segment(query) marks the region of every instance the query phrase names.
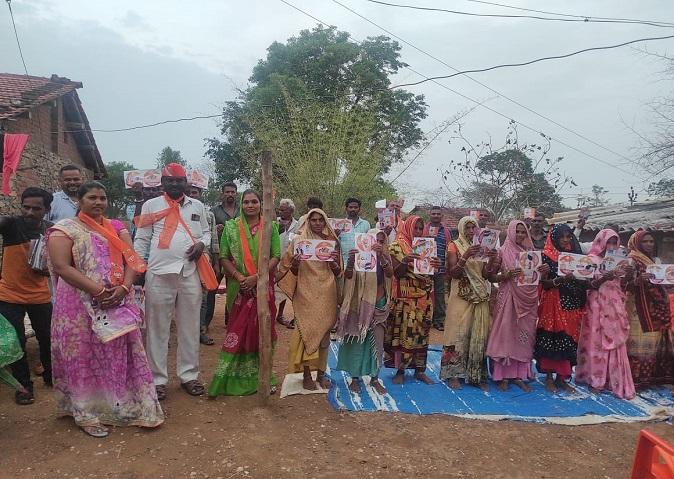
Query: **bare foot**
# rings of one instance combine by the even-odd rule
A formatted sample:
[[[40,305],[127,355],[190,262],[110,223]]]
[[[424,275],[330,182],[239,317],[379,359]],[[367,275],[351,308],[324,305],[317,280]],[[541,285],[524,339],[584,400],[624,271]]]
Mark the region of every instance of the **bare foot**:
[[[375,378],[370,381],[370,386],[372,386],[378,394],[382,395],[386,395],[387,391],[385,387],[380,383],[378,379]]]
[[[478,384],[470,384],[473,386],[477,388],[478,388],[484,392],[488,392],[489,391],[489,387],[488,383],[484,382],[482,382]]]
[[[316,381],[322,389],[329,389],[332,387],[332,383],[330,379],[324,374],[319,374]]]
[[[498,382],[497,389],[502,392],[504,392],[508,391],[509,387],[509,385],[508,380],[505,380],[505,379]]]
[[[545,390],[551,393],[557,393],[558,389],[554,380],[550,377],[547,377],[545,381]]]
[[[462,388],[462,386],[460,380],[457,378],[450,378],[448,381],[448,386],[452,389],[453,389],[457,390]]]
[[[348,387],[349,390],[354,393],[358,394],[362,393],[361,392],[360,382],[358,378],[352,378],[351,382]]]
[[[314,382],[312,377],[310,376],[304,376],[303,379],[303,389],[312,391],[317,389],[316,383]]]
[[[402,385],[404,382],[404,371],[397,371],[392,380],[393,383],[397,385]]]
[[[593,387],[589,387],[589,391],[593,394],[601,394],[601,389],[600,389]]]
[[[567,382],[563,380],[557,380],[555,383],[556,386],[563,391],[569,394],[575,394],[576,392],[575,388],[574,388]]]
[[[428,385],[430,385],[435,384],[433,380],[424,373],[426,372],[417,372],[419,373],[415,373],[414,377],[418,380],[423,382]]]
[[[532,390],[530,386],[526,383],[519,379],[517,379],[512,382],[523,391],[527,393],[531,392]]]

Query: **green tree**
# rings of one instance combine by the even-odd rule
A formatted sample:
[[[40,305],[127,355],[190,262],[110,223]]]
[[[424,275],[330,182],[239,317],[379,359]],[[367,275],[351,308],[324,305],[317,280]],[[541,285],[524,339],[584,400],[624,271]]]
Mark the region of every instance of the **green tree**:
[[[668,178],[661,178],[658,182],[650,183],[648,187],[647,192],[650,197],[659,199],[674,198],[674,179]]]
[[[252,128],[250,120],[264,115],[273,116],[279,128],[288,130],[288,96],[293,100],[293,105],[338,104],[345,110],[370,114],[374,121],[369,140],[380,151],[383,158],[381,165],[382,173],[387,171],[392,163],[400,161],[408,150],[419,146],[424,136],[417,124],[426,116],[426,104],[423,97],[400,89],[391,90],[389,76],[406,66],[400,59],[400,47],[398,43],[382,36],[368,39],[360,44],[351,41],[348,33],[318,26],[312,30],[304,30],[284,44],[275,42],[269,47],[267,57],[258,63],[250,78],[251,86],[240,94],[239,101],[227,103],[223,110],[222,137],[207,140],[207,156],[216,161],[216,174],[218,182],[238,180],[249,181],[253,178],[249,161],[260,152],[260,142]]]
[[[465,206],[485,208],[493,213],[497,221],[519,216],[525,207],[535,207],[546,216],[563,209],[560,189],[572,180],[560,173],[558,166],[563,157],[553,158],[548,157],[551,145],[548,137],[542,134],[545,141],[541,144],[519,144],[516,126],[512,121],[509,126],[504,145],[494,149],[491,140],[474,145],[462,134],[460,126],[455,132],[461,144],[461,160],[451,160],[443,173],[443,179],[447,188],[456,195]]]
[[[167,146],[162,149],[162,150],[158,156],[156,162],[156,168],[160,169],[171,163],[177,163],[183,166],[187,166],[187,165],[181,154],[179,150],[173,150],[171,147]]]
[[[137,169],[132,164],[122,161],[117,161],[106,164],[107,177],[100,181],[106,186],[108,201],[108,208],[107,215],[111,218],[124,218],[125,208],[132,200],[131,190],[125,188],[124,176],[123,172]]]

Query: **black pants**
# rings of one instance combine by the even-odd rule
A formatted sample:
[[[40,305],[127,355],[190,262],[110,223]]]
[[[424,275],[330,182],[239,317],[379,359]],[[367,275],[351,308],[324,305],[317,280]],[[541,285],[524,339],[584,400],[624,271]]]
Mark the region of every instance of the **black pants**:
[[[215,305],[215,290],[210,292],[205,292],[203,296],[200,314],[200,325],[201,333],[205,334],[208,329],[213,318]]]
[[[36,304],[16,304],[0,301],[0,312],[12,325],[15,329],[22,349],[24,353],[23,357],[11,365],[11,370],[14,377],[27,389],[32,390],[32,382],[30,378],[30,371],[26,355],[26,343],[24,319],[27,312],[39,344],[40,358],[44,371],[43,378],[46,384],[51,385],[52,383],[50,330],[51,326],[52,303]]]

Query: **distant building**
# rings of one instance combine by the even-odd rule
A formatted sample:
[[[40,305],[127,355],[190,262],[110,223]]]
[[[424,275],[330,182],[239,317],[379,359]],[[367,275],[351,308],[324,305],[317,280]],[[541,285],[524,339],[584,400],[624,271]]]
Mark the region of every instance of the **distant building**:
[[[0,196],[0,213],[18,213],[20,195],[27,186],[38,186],[53,192],[59,189],[58,178],[59,169],[66,164],[74,164],[80,167],[88,179],[99,179],[106,176],[106,171],[92,133],[88,130],[90,126],[76,90],[82,87],[82,83],[53,75],[47,78],[5,73],[0,73],[0,159],[3,134],[12,133],[27,133],[30,138],[22,154],[18,169],[11,182],[12,196]]]

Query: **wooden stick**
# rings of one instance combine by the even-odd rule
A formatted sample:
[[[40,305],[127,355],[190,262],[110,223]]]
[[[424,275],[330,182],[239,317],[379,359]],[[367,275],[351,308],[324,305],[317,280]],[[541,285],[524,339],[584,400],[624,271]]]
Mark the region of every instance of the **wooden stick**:
[[[268,150],[263,153],[262,160],[263,206],[262,212],[264,221],[262,233],[262,243],[260,249],[260,256],[258,260],[257,301],[257,307],[259,330],[259,373],[257,394],[260,406],[266,406],[270,395],[271,383],[272,361],[271,326],[272,320],[268,302],[269,270],[272,226],[274,206],[272,196],[272,152]]]

